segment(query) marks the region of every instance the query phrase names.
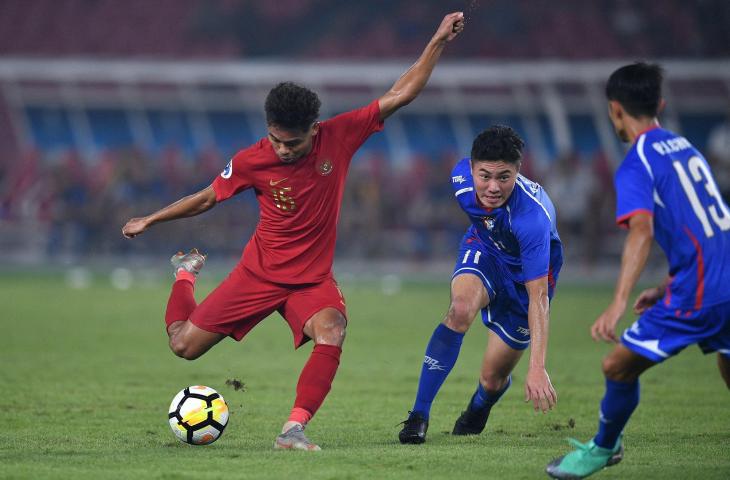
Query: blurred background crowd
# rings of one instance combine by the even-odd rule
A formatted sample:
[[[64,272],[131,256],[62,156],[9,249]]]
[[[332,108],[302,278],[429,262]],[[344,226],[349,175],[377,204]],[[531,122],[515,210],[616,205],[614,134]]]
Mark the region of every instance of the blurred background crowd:
[[[208,185],[235,152],[264,135],[263,100],[267,90],[280,80],[301,81],[321,93],[324,118],[377,99],[420,52],[445,12],[465,10],[468,25],[462,39],[449,46],[426,93],[386,123],[385,131],[370,140],[354,159],[339,226],[338,259],[421,261],[451,260],[467,222],[452,196],[449,173],[455,162],[468,155],[472,137],[492,123],[508,123],[524,136],[527,144],[523,173],[544,185],[554,200],[568,259],[588,267],[617,258],[621,235],[613,222],[614,203],[612,173],[626,148],[615,140],[606,119],[602,89],[606,76],[615,66],[638,58],[663,61],[668,69],[666,126],[679,131],[704,152],[727,199],[730,188],[730,4],[725,0],[598,0],[467,0],[463,1],[383,0],[348,2],[333,0],[1,0],[0,5],[0,257],[24,263],[79,262],[105,257],[159,255],[194,246],[226,256],[237,256],[255,227],[258,211],[250,191],[203,216],[158,227],[132,242],[122,238],[120,228],[128,218],[145,214]]]

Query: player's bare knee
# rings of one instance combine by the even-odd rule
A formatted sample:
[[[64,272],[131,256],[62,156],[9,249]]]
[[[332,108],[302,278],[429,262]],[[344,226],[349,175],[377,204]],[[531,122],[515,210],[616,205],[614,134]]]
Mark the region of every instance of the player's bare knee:
[[[502,390],[507,384],[509,380],[509,374],[505,375],[502,375],[496,372],[492,372],[486,373],[483,372],[480,377],[480,383],[488,393],[496,393]]]
[[[174,336],[170,338],[169,344],[170,348],[175,355],[181,358],[188,360],[193,360],[199,357],[201,353],[192,348],[185,340],[178,337],[179,336]]]
[[[626,368],[624,364],[615,356],[610,354],[602,361],[602,370],[605,377],[610,380],[620,382],[629,382],[633,381],[638,377],[635,373]]]
[[[445,325],[450,329],[457,332],[462,333],[466,332],[469,328],[476,314],[470,302],[464,299],[457,297],[452,300],[444,322]]]
[[[316,344],[332,345],[341,346],[344,342],[346,335],[346,319],[340,313],[339,315],[331,316],[318,320],[313,326],[315,334],[314,340]]]

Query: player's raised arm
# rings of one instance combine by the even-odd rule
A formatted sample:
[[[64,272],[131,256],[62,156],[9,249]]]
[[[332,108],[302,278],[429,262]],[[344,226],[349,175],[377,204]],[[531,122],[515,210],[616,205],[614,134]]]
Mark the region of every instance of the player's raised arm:
[[[629,218],[629,233],[624,244],[620,271],[612,303],[598,318],[594,323],[591,329],[591,335],[595,341],[603,340],[609,342],[618,342],[615,330],[619,320],[624,314],[631,291],[637,282],[643,270],[649,255],[653,238],[653,217],[647,214],[640,213]]]
[[[200,191],[191,195],[185,197],[145,217],[138,217],[130,219],[124,226],[122,230],[123,235],[128,238],[132,238],[142,233],[154,224],[181,218],[194,216],[204,212],[212,208],[217,203],[215,191],[211,185]]]
[[[463,12],[455,12],[445,16],[434,35],[415,64],[410,67],[395,83],[388,92],[379,99],[380,115],[381,119],[387,118],[398,109],[414,100],[425,86],[440,56],[445,45],[456,37],[464,29],[464,17]]]
[[[553,407],[557,401],[557,395],[551,383],[545,367],[547,350],[549,313],[548,278],[545,276],[540,278],[526,282],[525,286],[529,296],[528,319],[531,339],[530,346],[530,356],[527,376],[525,384],[526,402],[532,401],[535,411],[541,410],[545,412]]]

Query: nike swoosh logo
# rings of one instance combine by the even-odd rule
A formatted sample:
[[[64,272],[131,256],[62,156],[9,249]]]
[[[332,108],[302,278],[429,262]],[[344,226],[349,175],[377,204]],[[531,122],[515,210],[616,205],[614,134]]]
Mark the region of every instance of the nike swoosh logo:
[[[288,178],[288,177],[277,181],[271,180],[270,181],[270,186],[275,186],[287,180]]]

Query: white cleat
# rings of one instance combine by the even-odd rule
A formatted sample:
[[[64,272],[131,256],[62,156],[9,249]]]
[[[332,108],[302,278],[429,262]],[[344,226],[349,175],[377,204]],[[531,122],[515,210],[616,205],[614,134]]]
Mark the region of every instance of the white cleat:
[[[182,252],[179,252],[172,256],[170,260],[174,270],[174,275],[181,269],[191,273],[197,276],[202,268],[208,256],[199,252],[196,247],[186,254]]]
[[[311,442],[304,434],[304,426],[297,424],[292,427],[288,430],[277,437],[274,443],[274,449],[302,450],[307,451],[318,451],[322,450],[319,446]]]

